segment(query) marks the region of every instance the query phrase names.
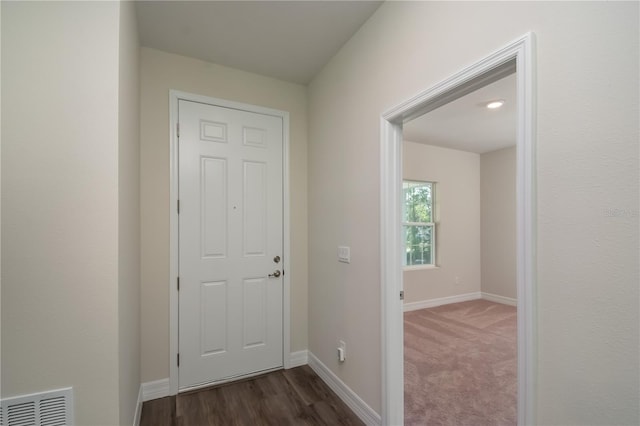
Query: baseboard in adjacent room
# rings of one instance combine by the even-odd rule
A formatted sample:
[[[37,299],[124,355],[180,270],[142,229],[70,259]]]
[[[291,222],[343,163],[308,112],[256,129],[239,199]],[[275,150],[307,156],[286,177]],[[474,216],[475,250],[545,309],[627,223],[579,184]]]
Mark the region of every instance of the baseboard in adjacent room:
[[[143,400],[143,384],[141,384],[139,388],[139,391],[137,401],[136,410],[135,412],[133,426],[139,426],[140,424],[142,410]]]
[[[308,364],[308,350],[300,350],[302,351],[291,352],[289,356],[289,362],[287,368],[293,368]]]
[[[451,296],[439,298],[425,300],[414,302],[408,302],[404,303],[403,308],[404,312],[434,307],[448,304],[455,303],[463,302],[482,298],[482,292],[473,292],[469,293]]]
[[[376,412],[325,365],[311,352],[308,352],[308,364],[316,373],[338,396],[367,426],[374,426],[381,425],[381,416]]]
[[[512,306],[517,306],[517,299],[513,298],[506,297],[494,294],[483,292],[481,294],[483,299],[493,302],[498,303],[504,304]]]
[[[142,400],[145,402],[151,400],[165,397],[170,395],[170,383],[169,378],[148,382],[142,384]]]

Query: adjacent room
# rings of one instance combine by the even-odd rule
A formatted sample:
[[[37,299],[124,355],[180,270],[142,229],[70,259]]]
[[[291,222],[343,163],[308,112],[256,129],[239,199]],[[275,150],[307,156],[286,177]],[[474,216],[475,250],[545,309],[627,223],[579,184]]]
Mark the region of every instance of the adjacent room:
[[[516,77],[514,73],[452,101],[405,124],[403,151],[403,186],[404,206],[402,218],[405,242],[404,271],[404,330],[405,425],[447,425],[452,424],[501,425],[516,424],[517,379],[516,250]]]

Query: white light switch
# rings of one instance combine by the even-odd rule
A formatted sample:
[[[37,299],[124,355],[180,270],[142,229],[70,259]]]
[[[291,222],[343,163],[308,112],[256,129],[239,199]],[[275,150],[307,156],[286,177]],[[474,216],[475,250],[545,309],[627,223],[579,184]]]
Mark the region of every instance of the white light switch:
[[[338,249],[338,261],[341,262],[346,263],[350,263],[350,247],[344,246],[339,246]]]

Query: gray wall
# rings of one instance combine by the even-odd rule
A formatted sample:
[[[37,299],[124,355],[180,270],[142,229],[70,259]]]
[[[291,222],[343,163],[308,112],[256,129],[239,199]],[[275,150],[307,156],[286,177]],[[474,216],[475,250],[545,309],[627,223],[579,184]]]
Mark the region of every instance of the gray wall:
[[[403,145],[403,167],[404,179],[436,182],[436,216],[437,222],[436,239],[437,267],[426,269],[422,268],[405,270],[403,274],[404,279],[405,303],[416,302],[426,300],[480,292],[481,284],[481,266],[480,243],[481,237],[480,214],[480,155],[473,153],[438,147],[405,141]]]
[[[133,422],[139,382],[137,315],[138,262],[137,151],[137,40],[132,6],[117,2],[2,2],[2,382],[2,398],[70,386],[74,387],[75,424],[109,425]]]
[[[133,425],[140,383],[140,216],[140,177],[139,108],[139,76],[140,72],[139,59],[140,50],[134,2],[120,2],[119,78],[119,97],[118,210],[118,311],[119,343],[119,385],[120,425]]]
[[[480,158],[481,214],[481,288],[483,292],[516,300],[516,270],[517,266],[516,249],[516,190],[515,186],[516,174],[516,147],[512,147],[482,154]]]
[[[486,56],[529,31],[536,32],[537,103],[536,111],[537,245],[535,304],[537,308],[536,406],[537,424],[634,424],[638,422],[639,386],[638,244],[639,158],[639,58],[638,3],[596,2],[386,2],[311,82],[309,93],[309,349],[376,411],[381,408],[380,274],[379,153],[381,113]],[[339,264],[336,259],[336,246],[351,245],[352,264]],[[338,364],[334,351],[339,338],[346,341],[350,355],[345,363]]]

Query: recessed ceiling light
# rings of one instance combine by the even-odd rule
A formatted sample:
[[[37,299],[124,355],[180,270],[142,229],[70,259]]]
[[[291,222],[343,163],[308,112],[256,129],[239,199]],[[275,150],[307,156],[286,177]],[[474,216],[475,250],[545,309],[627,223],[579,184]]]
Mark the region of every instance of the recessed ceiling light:
[[[493,100],[495,101],[491,101],[486,104],[486,107],[490,109],[495,109],[499,108],[504,105],[505,101],[503,100]]]

